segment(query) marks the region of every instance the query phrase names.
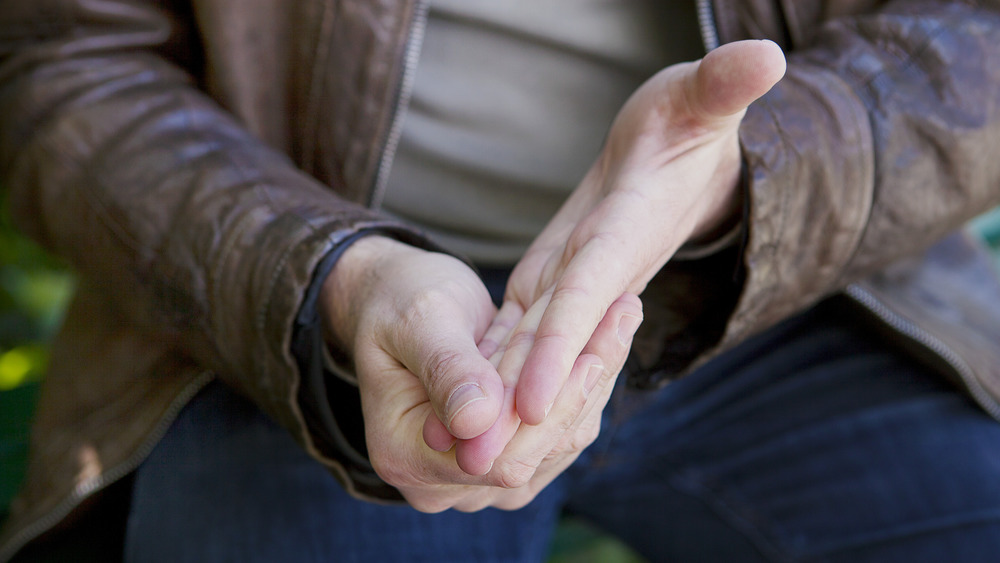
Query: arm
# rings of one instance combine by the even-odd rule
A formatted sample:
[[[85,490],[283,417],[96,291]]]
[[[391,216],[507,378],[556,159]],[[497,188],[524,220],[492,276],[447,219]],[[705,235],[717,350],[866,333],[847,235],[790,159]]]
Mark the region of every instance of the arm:
[[[1000,81],[1000,7],[994,2],[945,2],[915,1],[890,3],[877,13],[827,23],[813,45],[789,56],[788,77],[748,113],[739,135],[749,170],[750,232],[746,255],[746,282],[725,337],[726,346],[795,312],[898,259],[916,253],[1000,201],[1000,164],[987,153],[1000,139]]]
[[[511,330],[506,318],[515,318],[512,338],[528,347],[499,362],[499,372],[517,374],[517,412],[527,423],[540,424],[561,392],[592,332],[619,292],[642,290],[653,327],[635,340],[661,372],[683,373],[707,358],[895,260],[918,251],[1000,201],[1000,165],[986,153],[1000,138],[1000,72],[992,62],[1000,58],[1000,22],[995,5],[935,2],[895,2],[879,12],[830,22],[812,44],[789,57],[787,77],[748,109],[732,132],[738,146],[704,137],[714,129],[682,112],[668,121],[675,128],[651,144],[647,125],[665,114],[655,103],[641,104],[642,90],[624,107],[594,168],[515,270],[501,314],[486,338]],[[712,256],[689,264],[668,262],[680,245],[712,230],[720,215],[709,210],[730,208],[741,152],[748,174],[744,204],[747,241],[737,282],[718,283],[732,274]],[[691,193],[722,194],[714,207],[682,207]],[[697,331],[703,334],[672,348],[678,337]],[[757,78],[767,76],[774,65],[764,64]]]
[[[166,11],[159,2],[66,2],[7,2],[0,11],[0,25],[5,39],[0,49],[0,182],[9,192],[11,210],[20,228],[53,251],[69,259],[82,275],[103,288],[126,323],[210,367],[290,431],[312,454],[331,462],[341,480],[348,481],[343,453],[319,441],[296,407],[298,374],[288,347],[294,320],[318,260],[343,240],[359,230],[375,230],[422,246],[420,237],[334,196],[331,190],[296,169],[288,158],[260,142],[200,90],[186,66],[197,68],[196,41],[181,15]],[[363,493],[393,495],[383,484]]]

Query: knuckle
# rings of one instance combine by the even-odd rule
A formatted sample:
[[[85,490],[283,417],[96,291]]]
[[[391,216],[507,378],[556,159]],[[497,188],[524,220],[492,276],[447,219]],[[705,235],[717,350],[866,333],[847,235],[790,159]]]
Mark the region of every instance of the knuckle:
[[[462,354],[456,351],[450,350],[444,350],[431,354],[422,370],[425,384],[429,392],[434,393],[447,384],[449,374],[453,373],[462,360]]]
[[[595,424],[586,424],[582,425],[573,431],[566,433],[556,448],[546,456],[545,463],[552,463],[557,460],[571,456],[576,456],[596,441],[600,433],[600,421],[599,417]]]
[[[534,491],[521,490],[511,491],[504,494],[493,503],[493,507],[501,510],[510,511],[518,510],[524,507],[532,501],[536,495]]]
[[[573,451],[580,452],[587,448],[596,441],[600,433],[600,429],[599,425],[593,425],[582,429],[576,433],[570,447]]]
[[[465,513],[474,513],[489,507],[491,498],[480,494],[463,500],[454,504],[453,508],[457,511]]]
[[[384,451],[370,451],[370,461],[374,471],[381,479],[391,486],[398,487],[404,485],[403,472],[400,468],[401,464],[391,455]]]
[[[576,416],[572,417],[563,417],[556,421],[556,430],[557,436],[563,436],[572,430],[573,430],[577,423]],[[582,409],[585,401],[578,399],[581,408]],[[579,411],[573,414],[579,415]]]
[[[423,326],[426,321],[431,318],[446,305],[444,292],[435,287],[423,287],[414,291],[405,302],[405,304],[401,304],[400,316],[403,320],[406,330],[416,330]]]
[[[514,350],[527,348],[531,347],[535,340],[536,333],[532,330],[524,330],[513,333],[507,345],[507,350]]]
[[[505,489],[518,489],[527,485],[536,471],[536,467],[516,459],[511,459],[501,464],[496,468],[497,474],[497,481],[496,485]]]
[[[591,293],[585,285],[574,283],[572,279],[564,278],[560,284],[554,289],[552,294],[551,303],[556,303],[566,301],[570,303],[587,302],[591,299]]]
[[[434,495],[416,495],[414,499],[407,497],[407,502],[417,511],[428,514],[433,514],[442,512],[452,507],[452,503],[447,499],[438,498]]]

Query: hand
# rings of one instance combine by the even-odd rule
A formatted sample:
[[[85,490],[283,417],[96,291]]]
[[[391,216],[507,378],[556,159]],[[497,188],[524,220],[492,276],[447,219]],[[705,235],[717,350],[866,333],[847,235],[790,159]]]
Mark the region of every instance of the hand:
[[[515,401],[518,416],[528,424],[540,424],[556,400],[588,342],[593,343],[594,329],[606,316],[610,305],[624,293],[639,294],[682,244],[709,234],[732,215],[739,206],[738,181],[740,166],[738,127],[748,105],[768,91],[784,75],[785,61],[779,47],[768,41],[746,41],[724,45],[697,62],[670,66],[653,77],[635,92],[615,119],[601,154],[576,190],[529,249],[512,274],[500,313],[484,339],[483,348],[488,351],[509,331],[514,341],[532,340],[530,352],[500,361],[499,371],[505,380],[517,373]],[[540,316],[524,314],[536,306],[545,309]]]
[[[421,250],[387,238],[370,236],[351,244],[324,283],[320,298],[325,337],[331,344],[351,353],[355,364],[361,396],[367,443],[372,463],[380,476],[400,489],[415,506],[428,511],[446,508],[456,490],[444,496],[436,491],[447,486],[481,484],[482,478],[468,475],[457,467],[453,455],[433,451],[422,442],[421,431],[424,419],[432,412],[445,422],[453,435],[470,438],[486,431],[498,417],[505,390],[495,369],[476,347],[496,311],[484,285],[470,268],[451,256]]]
[[[426,418],[423,434],[425,441],[432,449],[445,452],[454,446],[456,459],[461,468],[471,474],[488,473],[496,478],[499,485],[506,488],[519,488],[526,484],[536,488],[541,480],[546,482],[560,473],[597,437],[602,411],[610,396],[614,383],[626,360],[633,336],[642,319],[641,301],[636,295],[626,294],[613,303],[575,364],[567,382],[546,421],[536,426],[522,426],[513,402],[518,373],[502,369],[505,392],[505,402],[500,416],[492,427],[484,433],[471,439],[455,439],[433,414]],[[494,366],[502,362],[520,366],[533,343],[530,333],[522,333],[518,339],[512,341],[510,332],[501,342],[488,345],[494,352],[490,359]],[[527,312],[522,321],[529,326],[536,326],[544,310],[544,303],[538,303]]]
[[[589,373],[580,370],[569,379],[576,382],[546,425],[527,428],[512,440],[498,463],[473,476],[457,466],[455,452],[439,452],[427,447],[420,433],[425,419],[450,420],[449,441],[453,432],[475,437],[491,426],[498,417],[491,404],[498,406],[505,391],[496,371],[475,346],[496,313],[481,282],[464,264],[450,257],[413,248],[386,238],[370,237],[357,242],[344,254],[325,284],[321,295],[326,333],[333,342],[352,351],[357,370],[370,457],[378,475],[397,488],[419,510],[433,512],[453,507],[462,510],[477,510],[489,505],[511,508],[522,506],[565,468],[597,433],[601,410],[611,391],[612,376],[584,379]],[[471,383],[484,389],[486,397],[470,403],[453,401],[455,390]],[[554,426],[559,446],[537,452],[538,433],[552,434]],[[618,344],[619,351],[593,349],[595,353],[623,359],[628,344]],[[639,300],[632,295],[613,307],[636,311]],[[584,404],[588,405],[584,412],[598,412],[587,424],[574,424]],[[522,460],[541,455],[547,461],[530,462],[531,472],[518,471]],[[599,334],[614,327],[608,323],[597,330]],[[507,394],[510,403],[512,386]]]
[[[784,71],[784,57],[772,42],[747,41],[721,47],[698,62],[672,66],[654,76],[633,95],[616,118],[603,151],[578,188],[530,248],[511,276],[503,307],[479,346],[484,355],[504,352],[501,359],[494,358],[508,393],[501,418],[486,434],[470,439],[454,441],[433,416],[426,419],[424,437],[435,448],[443,451],[455,443],[458,463],[470,473],[482,472],[495,461],[520,470],[500,469],[501,473],[521,475],[505,482],[531,481],[531,473],[547,453],[558,458],[561,436],[573,435],[573,424],[588,428],[601,415],[582,403],[560,404],[578,387],[579,373],[593,369],[612,379],[621,367],[642,314],[637,299],[635,308],[610,308],[617,297],[637,294],[683,243],[709,234],[739,208],[738,180],[740,163],[737,129],[747,106],[778,82]],[[518,458],[506,440],[523,443],[527,434],[535,436],[534,455]],[[547,417],[560,411],[559,423],[572,425],[554,433]],[[533,433],[520,423],[521,419],[540,428]]]

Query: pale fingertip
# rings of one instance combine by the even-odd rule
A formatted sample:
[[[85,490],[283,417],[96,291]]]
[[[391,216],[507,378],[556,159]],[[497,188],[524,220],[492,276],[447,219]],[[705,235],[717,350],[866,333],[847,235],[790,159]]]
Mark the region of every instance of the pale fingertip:
[[[426,445],[433,450],[440,452],[447,452],[456,444],[457,440],[440,421],[434,413],[430,413],[426,419],[423,428],[422,436]]]
[[[459,414],[470,405],[476,402],[486,400],[486,395],[481,386],[473,382],[469,382],[461,385],[454,390],[449,397],[445,407],[448,419],[448,428],[452,429],[452,423]]]
[[[468,474],[476,476],[486,475],[490,472],[496,459],[502,454],[517,431],[520,423],[513,406],[514,400],[514,389],[507,389],[504,395],[505,399],[502,411],[494,424],[489,429],[478,436],[467,440],[461,440],[456,444],[455,454],[459,467]]]
[[[485,476],[491,471],[495,462],[495,458],[489,457],[482,457],[481,452],[465,447],[467,443],[459,442],[456,446],[456,461],[460,469],[467,474],[473,476]]]
[[[599,364],[594,364],[590,366],[584,382],[583,393],[584,398],[590,397],[589,395],[597,385],[605,371],[604,365]]]
[[[518,415],[521,419],[523,423],[533,426],[536,426],[540,424],[544,421],[549,409],[551,408],[552,403],[550,403],[545,407],[543,407],[537,411],[525,406],[518,406]]]
[[[630,344],[643,319],[640,317],[626,313],[621,316],[619,323],[617,334],[619,342],[624,345]]]

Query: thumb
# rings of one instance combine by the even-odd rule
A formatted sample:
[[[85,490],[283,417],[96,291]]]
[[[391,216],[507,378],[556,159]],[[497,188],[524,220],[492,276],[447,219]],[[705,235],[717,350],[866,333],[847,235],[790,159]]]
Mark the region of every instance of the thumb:
[[[449,338],[445,335],[437,341],[446,343],[431,348],[413,364],[420,367],[416,374],[423,384],[435,414],[452,436],[462,439],[474,438],[489,429],[499,417],[504,397],[504,388],[498,372],[490,362],[481,355],[475,342],[470,338]]]
[[[706,118],[725,118],[741,112],[748,106],[772,88],[784,75],[786,65],[784,55],[779,46],[773,42],[765,40],[748,40],[725,44],[710,52],[701,60],[694,75],[687,81],[686,96],[690,109]]]

